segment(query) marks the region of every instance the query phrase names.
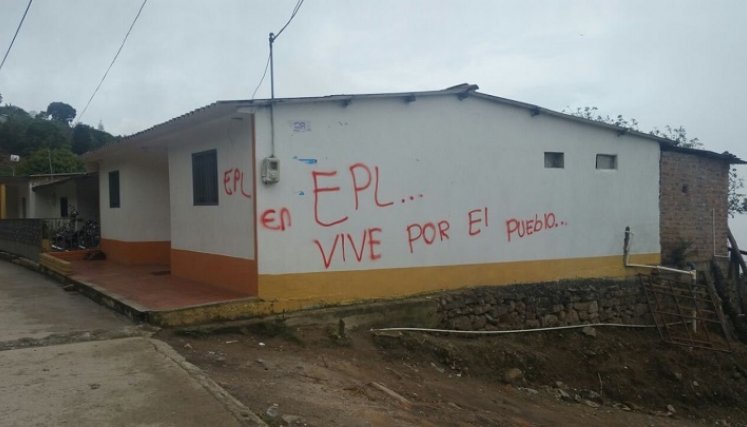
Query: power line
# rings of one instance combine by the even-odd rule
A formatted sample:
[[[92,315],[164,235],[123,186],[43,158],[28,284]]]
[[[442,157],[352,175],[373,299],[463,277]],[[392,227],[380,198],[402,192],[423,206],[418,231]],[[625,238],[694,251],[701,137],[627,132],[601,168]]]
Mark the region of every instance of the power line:
[[[274,39],[277,39],[280,35],[292,21],[300,9],[301,5],[303,4],[304,0],[299,0],[294,8],[291,15],[289,19],[286,23],[278,32],[274,37]]]
[[[263,82],[266,76],[270,63],[270,56],[268,55],[267,61],[264,70],[263,74],[261,78],[252,95],[251,99],[254,100],[256,94]]]
[[[305,0],[298,0],[292,11],[291,15],[288,20],[279,31],[275,34],[271,34],[271,43],[279,37],[281,33],[285,30],[295,17]],[[252,95],[251,99],[254,100],[255,96],[257,92],[261,86],[265,78],[272,59],[272,52],[269,53],[264,71],[260,80]]]
[[[140,7],[129,28],[120,46],[111,62],[103,76],[93,92],[87,103],[82,111],[78,116],[78,120],[79,124],[81,120],[86,111],[105,80],[109,72],[113,66],[122,50],[130,34],[142,11],[148,0],[144,0]]]
[[[29,0],[28,4],[19,23],[14,35],[6,52],[3,58],[1,63],[0,61],[0,70],[1,70],[9,54],[19,32],[26,17],[31,5],[33,0]]]

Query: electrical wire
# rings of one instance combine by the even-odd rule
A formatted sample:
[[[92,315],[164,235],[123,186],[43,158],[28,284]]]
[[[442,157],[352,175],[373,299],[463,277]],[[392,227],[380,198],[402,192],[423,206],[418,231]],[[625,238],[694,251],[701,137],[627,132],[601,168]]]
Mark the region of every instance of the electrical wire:
[[[282,28],[276,34],[272,36],[272,41],[276,40],[284,30],[285,30],[295,17],[305,0],[298,0],[292,11],[291,15],[288,20]],[[268,54],[268,56],[265,68],[261,78],[252,95],[251,100],[255,99],[256,94],[264,81],[270,64],[271,58],[271,54]]]
[[[6,52],[3,58],[1,63],[0,61],[0,70],[1,70],[9,54],[19,32],[23,24],[31,5],[33,0],[29,0],[28,4],[18,25],[14,35]]]
[[[288,26],[294,18],[300,9],[300,8],[305,0],[299,0],[293,10],[291,15],[289,19],[286,23],[278,32],[273,38],[273,39],[277,39],[280,35]]]
[[[270,64],[270,60],[271,58],[269,54],[268,55],[268,56],[265,68],[262,76],[252,95],[251,100],[254,100],[257,92],[261,86],[265,78]]]
[[[127,32],[119,48],[100,81],[93,92],[87,103],[80,114],[78,116],[78,123],[80,121],[90,105],[93,99],[99,90],[117,59],[121,52],[132,30],[148,0],[143,0],[143,1]]]

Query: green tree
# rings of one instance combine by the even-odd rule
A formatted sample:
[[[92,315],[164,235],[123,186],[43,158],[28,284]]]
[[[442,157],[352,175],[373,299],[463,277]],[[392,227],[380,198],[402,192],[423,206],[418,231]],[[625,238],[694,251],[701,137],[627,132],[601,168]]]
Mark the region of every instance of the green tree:
[[[21,155],[22,161],[16,171],[16,175],[30,173],[49,173],[49,159],[51,153],[52,161],[52,169],[57,173],[82,171],[82,167],[71,150],[75,144],[75,153],[81,153],[95,149],[117,140],[114,136],[102,130],[97,130],[88,125],[80,124],[74,128],[70,128],[70,122],[76,113],[69,105],[62,103],[51,103],[46,111],[36,114],[31,114],[21,108],[11,105],[0,106],[0,175],[11,175],[11,169],[2,161],[10,154]]]
[[[662,132],[659,128],[655,128],[649,132],[652,135],[667,139],[673,142],[678,146],[688,148],[702,148],[703,145],[698,138],[688,138],[687,133],[684,127],[680,126],[676,128],[667,125]]]
[[[33,120],[23,109],[9,105],[0,107],[0,116],[3,120],[0,120],[0,152],[15,154],[23,154],[23,146],[26,139],[26,130]]]
[[[729,214],[732,218],[736,214],[743,214],[747,212],[747,199],[742,191],[744,187],[744,183],[742,178],[738,176],[736,168],[731,168],[729,172],[728,210]]]
[[[97,149],[115,140],[113,136],[105,132],[80,123],[73,127],[71,148],[74,153],[80,154]]]
[[[57,173],[65,173],[84,172],[85,169],[83,164],[76,155],[66,148],[50,149],[42,148],[23,158],[19,163],[15,173],[18,175],[25,175]]]
[[[592,107],[587,106],[585,107],[578,107],[574,112],[568,107],[561,112],[590,120],[602,122],[616,126],[638,131],[638,122],[635,118],[627,119],[622,115],[619,115],[613,118],[608,115],[602,116],[599,112],[597,107],[592,106]]]
[[[46,147],[54,149],[69,146],[69,138],[70,130],[64,125],[50,121],[36,119],[31,122],[26,129],[25,140],[20,154],[28,154],[41,148]]]
[[[68,104],[61,102],[51,102],[47,108],[46,113],[52,120],[65,123],[69,125],[77,114],[76,110]]]

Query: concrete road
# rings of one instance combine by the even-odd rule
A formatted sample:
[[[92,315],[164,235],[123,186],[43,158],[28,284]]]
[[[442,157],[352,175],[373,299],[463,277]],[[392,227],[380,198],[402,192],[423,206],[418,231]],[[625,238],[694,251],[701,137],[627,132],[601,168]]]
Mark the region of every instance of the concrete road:
[[[24,338],[40,339],[53,334],[62,334],[95,330],[108,330],[133,326],[128,319],[96,304],[87,298],[74,292],[64,292],[58,283],[25,268],[0,260],[0,341],[9,341]]]
[[[150,329],[131,324],[129,320],[75,293],[65,292],[58,284],[22,267],[0,260],[0,426],[231,426],[264,425],[259,419],[198,369],[187,362],[165,343],[149,338]]]

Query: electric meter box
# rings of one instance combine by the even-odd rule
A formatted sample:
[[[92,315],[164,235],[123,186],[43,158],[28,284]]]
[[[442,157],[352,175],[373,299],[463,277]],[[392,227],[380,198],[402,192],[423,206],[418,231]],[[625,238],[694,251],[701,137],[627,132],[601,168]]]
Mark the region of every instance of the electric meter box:
[[[279,159],[275,157],[267,157],[262,160],[261,169],[261,179],[264,184],[273,184],[279,182]]]

